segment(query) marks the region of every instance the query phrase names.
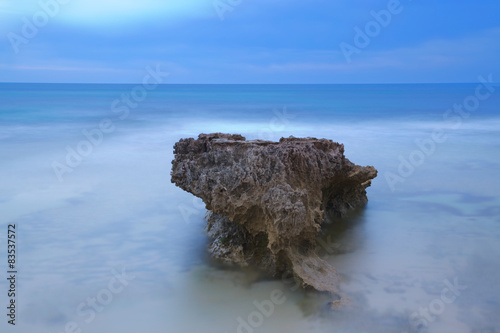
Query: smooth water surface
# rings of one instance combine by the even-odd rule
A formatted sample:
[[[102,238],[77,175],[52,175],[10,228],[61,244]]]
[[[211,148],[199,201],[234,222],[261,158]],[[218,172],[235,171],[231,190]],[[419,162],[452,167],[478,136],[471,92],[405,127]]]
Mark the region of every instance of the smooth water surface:
[[[500,86],[487,98],[474,105],[468,115],[446,112],[475,94],[477,84],[414,85],[163,85],[128,104],[121,99],[134,92],[134,85],[76,85],[0,84],[0,248],[0,258],[6,258],[7,224],[17,224],[17,326],[8,325],[5,314],[1,314],[0,332],[152,332],[440,332],[500,333]],[[325,296],[299,290],[289,281],[256,280],[254,272],[223,269],[212,265],[205,253],[204,208],[203,203],[169,182],[173,144],[181,138],[212,132],[241,133],[249,139],[278,139],[283,136],[328,138],[345,144],[346,156],[356,164],[375,166],[380,173],[368,190],[369,203],[365,208],[327,226],[321,238],[320,254],[335,266],[343,278],[341,289],[351,298],[352,308],[335,314],[324,310]],[[8,280],[0,279],[0,304],[6,314]],[[282,297],[270,308],[269,303],[277,289]],[[0,267],[6,276],[6,260],[2,259]],[[255,303],[269,305],[260,310]]]

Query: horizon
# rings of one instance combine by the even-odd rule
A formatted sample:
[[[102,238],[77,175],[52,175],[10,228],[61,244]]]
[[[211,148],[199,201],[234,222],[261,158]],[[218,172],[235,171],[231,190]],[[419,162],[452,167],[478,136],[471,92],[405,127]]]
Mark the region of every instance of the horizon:
[[[474,84],[478,82],[474,82],[411,82],[391,83],[393,82],[385,83],[174,83],[158,83],[157,86],[182,85],[219,85],[232,86],[255,85],[327,85],[451,85]],[[140,85],[142,82],[125,82],[121,83],[105,82],[0,82],[0,85],[9,84],[27,84],[50,85]],[[496,85],[500,85],[500,81],[494,81],[490,84]]]

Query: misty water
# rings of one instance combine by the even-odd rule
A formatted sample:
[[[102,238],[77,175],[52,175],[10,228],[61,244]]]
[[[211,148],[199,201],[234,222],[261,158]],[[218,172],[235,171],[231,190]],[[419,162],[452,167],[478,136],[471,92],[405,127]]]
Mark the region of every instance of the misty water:
[[[132,91],[134,85],[0,85],[0,239],[2,258],[6,258],[7,224],[17,225],[17,317],[13,328],[2,313],[1,332],[178,332],[440,332],[500,333],[500,175],[500,86],[465,117],[457,113],[445,115],[448,109],[474,95],[477,84],[448,85],[211,86],[162,86],[127,111],[112,107],[113,101]],[[249,139],[277,139],[290,136],[328,138],[345,144],[345,155],[355,164],[375,166],[379,172],[368,191],[369,204],[345,218],[326,224],[320,238],[319,254],[334,266],[342,277],[341,289],[351,300],[351,308],[334,312],[326,310],[327,296],[297,288],[289,280],[260,279],[254,271],[223,268],[212,263],[206,255],[205,210],[202,202],[169,182],[174,143],[180,139],[210,132],[240,133]],[[0,304],[6,314],[8,281],[0,279]],[[88,139],[105,119],[106,134]],[[2,259],[0,267],[6,273],[7,261]],[[67,157],[79,151],[86,154]]]

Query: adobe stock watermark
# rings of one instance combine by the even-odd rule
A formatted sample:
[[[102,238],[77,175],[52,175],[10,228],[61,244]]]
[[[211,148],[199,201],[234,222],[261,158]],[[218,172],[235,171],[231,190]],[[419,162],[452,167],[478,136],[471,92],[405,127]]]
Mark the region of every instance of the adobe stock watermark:
[[[393,17],[401,13],[404,9],[399,0],[389,0],[385,9],[377,11],[373,10],[369,12],[373,19],[365,23],[364,27],[354,26],[354,30],[355,34],[353,38],[353,45],[342,41],[339,45],[341,51],[347,63],[352,63],[352,55],[361,53],[361,51],[369,46],[374,38],[379,36],[384,28],[386,28],[391,24]]]
[[[492,96],[496,89],[493,84],[493,75],[490,73],[487,79],[482,76],[477,77],[480,83],[475,88],[474,93],[464,98],[463,102],[454,104],[452,108],[446,110],[442,115],[443,121],[443,126],[434,129],[432,133],[426,138],[414,140],[417,147],[406,157],[401,155],[398,156],[399,164],[396,172],[389,171],[384,174],[386,181],[392,192],[396,191],[396,185],[403,182],[414,173],[417,168],[423,165],[426,160],[436,152],[438,145],[447,141],[448,137],[446,129],[457,130],[463,125],[463,121],[469,118],[474,112],[478,110],[481,104]]]
[[[277,306],[283,304],[288,300],[282,289],[277,288],[271,291],[269,298],[262,301],[255,300],[253,301],[254,309],[246,316],[238,316],[236,319],[237,324],[236,333],[255,333],[264,323],[265,319],[272,316]],[[301,287],[295,279],[291,271],[287,271],[281,276],[281,281],[286,285],[291,285],[289,288],[290,291],[295,291]]]
[[[285,303],[287,299],[282,290],[278,289],[274,289],[270,294],[269,299],[264,300],[260,302],[256,300],[252,301],[255,308],[256,309],[251,312],[244,318],[240,316],[237,317],[236,320],[238,324],[236,331],[238,333],[254,333],[256,329],[257,329],[263,325],[265,318],[268,318],[274,313],[276,305],[280,305]]]
[[[221,21],[224,21],[226,12],[231,12],[244,1],[242,0],[214,0],[212,4],[218,16]]]
[[[7,36],[12,48],[17,55],[20,51],[20,46],[27,44],[38,35],[39,31],[49,23],[51,18],[53,18],[60,13],[62,6],[65,6],[73,0],[43,0],[38,2],[39,10],[34,13],[30,18],[25,16],[21,19],[22,23],[22,26],[19,33],[9,32]]]
[[[274,117],[270,119],[268,126],[261,129],[258,134],[258,139],[265,140],[273,140],[276,133],[284,131],[290,124],[290,119],[294,119],[295,115],[288,113],[286,106],[283,106],[282,111],[273,110]]]
[[[441,290],[440,296],[430,301],[427,306],[419,308],[419,310],[414,312],[409,316],[410,332],[418,332],[422,328],[426,328],[445,312],[447,305],[451,304],[469,287],[460,284],[457,277],[455,277],[452,284],[448,279],[444,280],[445,287]],[[402,333],[409,333],[408,331]]]
[[[93,129],[82,129],[83,139],[73,146],[66,146],[66,156],[63,162],[53,161],[51,165],[55,175],[60,182],[64,181],[64,176],[71,173],[83,162],[84,158],[92,154],[95,148],[101,145],[104,141],[105,135],[109,135],[115,131],[116,127],[115,125],[117,120],[122,121],[126,119],[129,115],[131,110],[137,108],[147,97],[149,92],[157,88],[159,84],[163,83],[164,79],[169,73],[161,71],[159,63],[154,69],[147,65],[146,70],[147,74],[142,78],[142,84],[134,86],[129,93],[124,93],[118,98],[112,101],[110,107],[110,111],[117,115],[118,119],[113,120],[109,118],[102,119]]]
[[[60,331],[60,333],[82,333],[84,325],[88,325],[94,321],[98,313],[102,313],[106,307],[110,305],[117,295],[123,292],[130,282],[135,279],[135,276],[128,275],[125,271],[125,267],[123,267],[120,274],[115,268],[111,272],[113,276],[109,281],[106,287],[97,292],[94,297],[88,297],[77,306],[76,311],[76,315],[82,318],[79,323],[76,321],[68,321],[64,327],[64,331]]]

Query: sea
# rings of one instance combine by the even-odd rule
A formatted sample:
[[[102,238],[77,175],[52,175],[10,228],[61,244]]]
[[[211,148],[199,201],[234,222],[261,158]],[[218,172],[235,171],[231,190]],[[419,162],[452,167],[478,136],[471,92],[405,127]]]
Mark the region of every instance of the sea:
[[[139,333],[171,333],[360,332],[499,333],[500,329],[500,84],[490,83],[491,75],[465,84],[239,85],[44,84],[0,83],[0,332],[33,333]],[[277,140],[288,136],[324,138],[344,144],[346,158],[359,165],[373,165],[379,173],[367,190],[368,204],[343,219],[326,223],[318,241],[318,254],[334,266],[341,276],[340,288],[351,304],[345,309],[332,311],[328,306],[329,296],[300,288],[288,279],[265,279],[252,269],[243,270],[217,265],[206,256],[205,208],[201,200],[171,184],[170,176],[173,147],[178,140],[215,132],[243,134],[247,139]]]

